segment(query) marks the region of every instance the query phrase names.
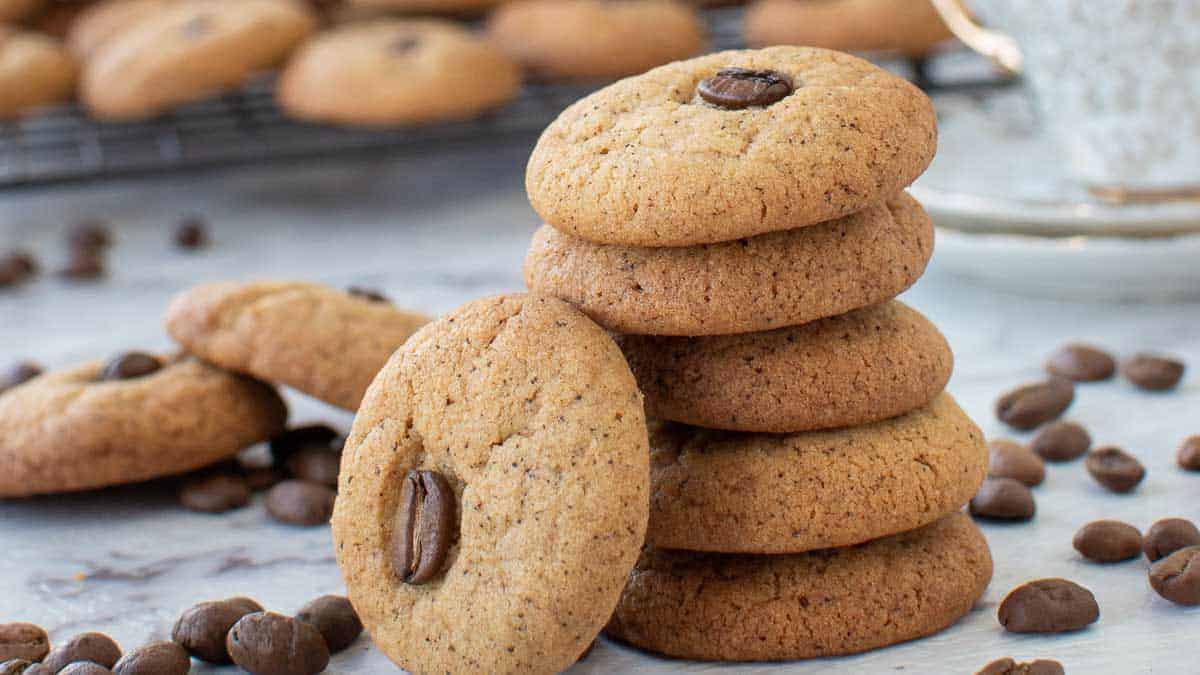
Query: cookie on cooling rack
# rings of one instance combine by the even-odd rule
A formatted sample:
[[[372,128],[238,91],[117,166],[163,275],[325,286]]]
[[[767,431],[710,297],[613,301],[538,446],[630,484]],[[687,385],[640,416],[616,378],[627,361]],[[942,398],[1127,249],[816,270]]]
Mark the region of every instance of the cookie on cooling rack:
[[[124,32],[143,20],[160,13],[178,0],[103,0],[95,4],[85,6],[71,23],[66,36],[66,42],[69,49],[80,58],[85,58],[92,53],[107,40]]]
[[[856,52],[896,52],[910,56],[921,56],[953,37],[930,0],[829,0],[818,2],[807,0],[760,0],[746,10],[743,35],[750,46],[801,45]]]
[[[37,33],[0,26],[0,119],[11,119],[34,109],[66,100],[70,96],[78,76],[78,67],[74,60],[56,40]]]
[[[338,12],[351,16],[373,16],[402,14],[456,16],[477,16],[506,0],[343,0]]]

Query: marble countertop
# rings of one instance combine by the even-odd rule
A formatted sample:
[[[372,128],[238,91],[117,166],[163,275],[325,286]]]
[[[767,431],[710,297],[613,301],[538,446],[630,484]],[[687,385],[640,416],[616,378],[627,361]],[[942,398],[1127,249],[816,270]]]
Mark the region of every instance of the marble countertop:
[[[521,171],[532,138],[496,147],[450,150],[438,157],[375,159],[301,167],[269,166],[190,177],[0,194],[0,248],[30,247],[50,269],[61,262],[64,226],[90,216],[112,221],[117,235],[107,281],[72,285],[47,274],[20,289],[0,291],[0,364],[27,357],[55,367],[129,348],[168,347],[159,319],[170,295],[196,282],[221,278],[284,277],[380,287],[400,305],[437,313],[484,294],[521,289],[520,264],[537,220],[524,200]],[[1037,489],[1038,515],[1031,524],[983,526],[995,557],[995,579],[976,609],[951,629],[925,640],[843,659],[733,666],[660,660],[603,640],[575,672],[968,673],[999,656],[1058,658],[1070,673],[1196,672],[1193,641],[1200,611],[1172,606],[1149,590],[1144,560],[1106,566],[1085,563],[1070,546],[1073,532],[1096,517],[1121,518],[1143,528],[1162,516],[1200,517],[1196,496],[1200,475],[1187,475],[1173,465],[1174,449],[1185,436],[1200,432],[1200,377],[1191,372],[1180,390],[1168,395],[1144,394],[1121,382],[1081,386],[1069,416],[1086,424],[1099,442],[1121,444],[1145,462],[1149,476],[1134,496],[1110,495],[1091,482],[1080,463],[1049,466],[1046,483]],[[127,648],[167,636],[177,614],[194,602],[245,593],[277,611],[292,612],[315,595],[343,592],[326,528],[296,529],[271,522],[259,504],[219,517],[180,510],[168,487],[152,485],[0,503],[0,621],[27,620],[46,626],[56,640],[84,630],[106,630]],[[993,399],[1003,390],[1037,377],[1045,354],[1066,339],[1088,339],[1124,355],[1144,348],[1166,351],[1200,364],[1200,305],[1122,305],[1075,303],[1010,295],[966,284],[942,271],[936,257],[929,274],[904,298],[939,324],[955,349],[958,364],[950,388],[989,436],[1004,433],[990,412]],[[1050,637],[1005,635],[995,619],[996,606],[1011,587],[1047,575],[1068,577],[1094,590],[1102,609],[1099,623],[1080,633]],[[194,254],[175,252],[169,244],[174,223],[186,212],[206,215],[217,240],[211,250]],[[332,661],[332,673],[393,672],[392,666],[364,638]],[[293,421],[327,420],[346,428],[351,417],[290,393]],[[223,672],[198,664],[192,672]]]

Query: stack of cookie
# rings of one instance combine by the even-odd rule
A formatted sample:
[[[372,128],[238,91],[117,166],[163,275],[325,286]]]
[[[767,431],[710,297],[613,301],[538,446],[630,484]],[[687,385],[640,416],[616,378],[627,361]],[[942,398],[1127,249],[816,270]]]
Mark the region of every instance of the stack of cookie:
[[[919,204],[903,191],[928,165],[936,149],[936,121],[930,102],[916,87],[860,59],[822,49],[781,47],[720,53],[658,68],[595,93],[569,108],[545,131],[528,164],[527,185],[532,205],[548,224],[535,235],[524,271],[530,289],[567,300],[615,334],[643,393],[650,421],[651,495],[647,545],[606,631],[617,639],[671,656],[710,660],[778,660],[853,653],[924,636],[948,626],[969,610],[991,579],[991,559],[985,539],[961,510],[985,477],[987,456],[979,430],[943,390],[952,371],[952,355],[942,335],[924,316],[893,299],[921,276],[933,249],[933,226]]]

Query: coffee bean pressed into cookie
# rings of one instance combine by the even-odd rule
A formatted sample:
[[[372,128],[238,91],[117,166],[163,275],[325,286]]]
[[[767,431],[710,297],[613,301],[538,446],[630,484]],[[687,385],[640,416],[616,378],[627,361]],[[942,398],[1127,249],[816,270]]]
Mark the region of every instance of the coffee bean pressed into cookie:
[[[399,349],[369,388],[346,444],[333,524],[335,548],[349,596],[377,647],[400,667],[413,672],[558,672],[573,664],[608,619],[644,541],[650,475],[642,398],[620,351],[605,332],[563,301],[536,295],[508,295],[475,300],[422,329]]]
[[[638,246],[685,246],[725,241],[811,225],[860,211],[899,193],[927,167],[936,149],[936,119],[928,97],[908,82],[856,57],[815,48],[775,47],[761,50],[727,51],[666,65],[599,90],[566,109],[543,133],[527,166],[526,185],[532,206],[546,222],[562,231],[594,242]],[[719,106],[701,96],[703,82],[714,77],[745,79],[736,100]],[[770,96],[753,95],[761,83]]]

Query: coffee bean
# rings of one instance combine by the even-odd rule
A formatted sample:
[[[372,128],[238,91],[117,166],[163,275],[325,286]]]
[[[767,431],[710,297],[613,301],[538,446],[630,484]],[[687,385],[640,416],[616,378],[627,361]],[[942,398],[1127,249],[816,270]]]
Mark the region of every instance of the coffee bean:
[[[1099,520],[1087,524],[1076,533],[1073,540],[1073,546],[1082,555],[1092,561],[1108,563],[1128,560],[1138,556],[1142,549],[1142,537],[1137,528],[1124,522],[1113,520]]]
[[[1073,460],[1085,454],[1090,447],[1092,442],[1090,435],[1082,425],[1069,421],[1055,421],[1043,427],[1034,437],[1030,445],[1032,451],[1047,461],[1060,462]]]
[[[87,661],[79,661],[68,665],[60,671],[58,671],[59,675],[113,675],[113,670],[93,662]]]
[[[25,282],[36,274],[38,270],[37,260],[29,253],[24,251],[14,251],[0,258],[0,288]]]
[[[102,252],[98,249],[75,248],[71,250],[66,265],[59,269],[58,275],[64,279],[80,281],[94,280],[105,276],[106,269]]]
[[[1053,660],[1039,659],[1029,662],[1018,663],[1011,658],[1007,657],[993,661],[975,673],[978,675],[1065,675],[1065,671],[1061,663]]]
[[[114,665],[113,672],[117,675],[188,675],[191,666],[190,657],[183,647],[172,641],[161,641],[145,645],[136,650],[125,655]]]
[[[254,492],[259,492],[267,490],[285,480],[286,476],[280,471],[272,467],[258,467],[245,470],[242,476],[247,486]]]
[[[297,451],[289,457],[285,465],[289,473],[299,479],[327,485],[336,488],[338,480],[341,459],[340,455],[327,449],[310,447]]]
[[[251,489],[243,477],[227,474],[214,474],[198,477],[186,482],[181,489],[179,497],[181,504],[188,510],[206,513],[221,513],[247,506],[251,498]]]
[[[455,496],[445,478],[436,472],[428,470],[411,470],[406,475],[401,488],[391,546],[391,552],[394,569],[405,583],[416,585],[425,583],[440,576],[451,541],[455,511]]]
[[[99,220],[89,220],[77,224],[68,232],[68,246],[73,249],[95,250],[107,248],[111,245],[111,237],[107,223]]]
[[[326,485],[298,480],[286,480],[271,488],[266,497],[266,509],[273,518],[282,523],[303,526],[313,526],[327,523],[332,514],[336,493]]]
[[[989,442],[989,464],[988,475],[995,478],[1011,478],[1031,487],[1041,484],[1045,477],[1045,469],[1043,460],[1026,447],[1009,439],[997,439]]]
[[[346,290],[350,295],[368,300],[373,302],[386,303],[391,303],[390,299],[379,291],[374,289],[355,286],[351,286]]]
[[[98,664],[107,668],[111,668],[121,656],[121,651],[118,645],[107,635],[95,632],[90,632],[76,635],[65,643],[51,650],[42,663],[53,672],[58,672],[62,670],[69,664],[81,661],[88,661]]]
[[[24,383],[43,373],[42,366],[30,361],[23,361],[15,364],[9,368],[7,372],[0,376],[0,393]]]
[[[41,661],[50,650],[49,638],[45,630],[35,624],[23,622],[0,624],[0,661],[6,661],[19,658],[35,661]]]
[[[1079,630],[1099,619],[1099,609],[1094,596],[1088,589],[1066,579],[1049,578],[1032,581],[1018,587],[1009,593],[1001,603],[998,612],[999,621],[1006,630],[1017,633],[1052,633]]]
[[[163,367],[162,362],[155,356],[141,352],[126,352],[117,355],[108,361],[101,373],[100,379],[108,381],[133,379],[146,376],[155,373]]]
[[[313,600],[300,609],[296,616],[297,620],[310,624],[322,635],[331,654],[340,652],[352,644],[362,632],[363,626],[355,610],[347,598],[333,595],[326,595]]]
[[[0,675],[23,675],[30,666],[34,665],[34,662],[21,658],[17,658],[0,662]]]
[[[1092,382],[1110,379],[1116,372],[1116,361],[1110,354],[1090,345],[1079,343],[1072,343],[1062,347],[1051,355],[1045,365],[1046,371],[1051,375],[1078,382]]]
[[[972,515],[986,519],[1023,521],[1034,518],[1036,509],[1033,495],[1027,486],[1016,480],[1009,478],[986,478],[969,505],[969,510]]]
[[[270,440],[270,449],[273,460],[277,466],[284,466],[288,458],[297,451],[310,447],[333,450],[341,453],[341,444],[344,440],[336,429],[324,424],[313,424],[289,429]]]
[[[210,241],[206,224],[200,217],[191,216],[180,222],[174,234],[174,242],[177,247],[184,250],[195,250],[207,247]]]
[[[1156,355],[1143,353],[1137,355],[1126,361],[1122,369],[1124,376],[1132,383],[1141,389],[1153,391],[1163,391],[1175,388],[1181,380],[1185,370],[1184,362],[1174,359]]]
[[[1194,471],[1200,471],[1200,435],[1194,435],[1186,439],[1181,445],[1177,453],[1176,457],[1178,465],[1185,470]]]
[[[1137,459],[1117,447],[1108,446],[1092,450],[1085,459],[1085,467],[1095,480],[1109,490],[1119,493],[1126,493],[1132,491],[1144,479],[1145,469]]]
[[[782,99],[792,93],[793,86],[789,77],[776,71],[747,69],[734,67],[720,69],[715,75],[699,82],[697,92],[704,101],[724,109],[737,110],[749,107],[768,106]]]
[[[261,605],[252,599],[241,597],[236,597],[218,601],[203,602],[188,609],[179,617],[172,630],[172,640],[180,645],[192,656],[211,663],[226,664],[231,662],[226,647],[226,635],[236,622],[247,614],[264,611]]]
[[[1059,378],[1052,378],[1043,382],[1022,386],[1003,395],[996,401],[996,413],[999,420],[1012,427],[1021,430],[1030,430],[1059,417],[1072,404],[1074,397],[1074,387],[1069,381]]]
[[[228,651],[236,665],[256,675],[312,675],[324,670],[330,660],[330,652],[321,634],[311,625],[282,615],[269,612],[260,612],[243,616],[229,632],[226,641]]]
[[[1147,531],[1143,539],[1142,549],[1148,560],[1152,563],[1171,554],[1180,549],[1191,546],[1200,545],[1200,531],[1191,521],[1181,518],[1166,518],[1155,522]]]
[[[1154,563],[1149,572],[1149,582],[1153,589],[1162,597],[1177,604],[1188,605],[1200,605],[1200,546],[1191,546],[1176,551]]]

